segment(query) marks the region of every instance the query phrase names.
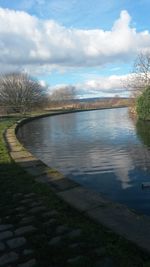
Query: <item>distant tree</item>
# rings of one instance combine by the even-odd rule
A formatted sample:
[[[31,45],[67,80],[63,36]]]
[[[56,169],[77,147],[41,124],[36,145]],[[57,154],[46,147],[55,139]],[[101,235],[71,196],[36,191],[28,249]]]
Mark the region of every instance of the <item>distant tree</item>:
[[[61,103],[62,101],[63,103],[71,100],[75,99],[75,87],[73,86],[65,86],[67,87],[60,88],[53,91],[50,97],[51,101],[57,102]]]
[[[110,105],[114,106],[119,104],[120,98],[120,96],[119,95],[115,95],[114,97],[110,99]]]
[[[8,74],[2,75],[0,77],[0,103],[2,106],[6,106],[7,108],[8,109],[14,112],[25,113],[28,111],[30,111],[34,108],[41,106],[44,102],[46,98],[45,91],[45,90],[35,79],[31,78],[28,74],[24,73],[12,73]]]

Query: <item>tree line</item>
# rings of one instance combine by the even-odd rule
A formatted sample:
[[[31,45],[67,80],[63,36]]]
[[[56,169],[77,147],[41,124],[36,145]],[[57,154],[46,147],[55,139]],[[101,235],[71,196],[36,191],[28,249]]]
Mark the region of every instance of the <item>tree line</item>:
[[[115,97],[110,103],[100,103],[99,101],[94,103],[82,104],[77,103],[74,101],[76,97],[76,88],[73,86],[66,86],[55,90],[50,94],[47,86],[43,86],[35,79],[26,73],[12,73],[0,75],[0,113],[3,110],[8,113],[19,113],[24,114],[31,111],[44,108],[45,109],[51,107],[67,107],[65,106],[76,108],[97,108],[102,107],[109,104],[111,106],[117,105],[120,100]],[[124,88],[131,91],[133,105],[133,109],[137,112],[139,117],[143,119],[150,119],[150,53],[139,53],[134,63],[133,71],[128,77],[124,84]]]
[[[23,114],[28,113],[35,110],[41,109],[45,109],[52,105],[54,106],[59,104],[63,105],[63,103],[67,101],[75,98],[75,88],[72,86],[66,86],[65,88],[61,88],[56,90],[50,95],[49,91],[47,86],[43,86],[35,79],[26,73],[21,73],[13,73],[5,74],[0,76],[0,112],[9,113],[19,113]]]

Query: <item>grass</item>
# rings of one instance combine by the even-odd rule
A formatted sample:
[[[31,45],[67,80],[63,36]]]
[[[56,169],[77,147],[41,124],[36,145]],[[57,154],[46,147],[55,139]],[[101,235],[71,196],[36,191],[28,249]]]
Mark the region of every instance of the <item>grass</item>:
[[[95,223],[79,212],[73,209],[67,204],[63,202],[54,194],[48,186],[35,182],[32,176],[26,173],[22,168],[17,165],[10,159],[3,136],[5,129],[14,123],[17,118],[12,118],[8,119],[1,119],[0,124],[0,200],[0,214],[5,223],[8,213],[10,222],[17,226],[18,224],[18,219],[14,211],[18,204],[18,199],[12,196],[20,193],[25,194],[33,192],[35,193],[35,201],[42,200],[47,208],[59,211],[56,224],[64,224],[70,227],[81,228],[84,234],[75,242],[80,242],[85,245],[80,251],[88,260],[88,262],[81,260],[81,263],[66,266],[73,266],[94,267],[96,261],[103,258],[103,255],[98,256],[95,250],[98,246],[104,248],[104,256],[111,257],[115,263],[115,267],[119,266],[122,267],[150,267],[150,256],[123,238],[115,234],[108,229]],[[38,229],[38,234],[33,237],[29,235],[28,237],[28,241],[35,252],[35,256],[38,262],[38,266],[43,267],[48,267],[52,260],[53,266],[62,266],[66,267],[65,260],[74,256],[75,252],[76,251],[68,249],[67,244],[68,240],[64,241],[65,245],[58,249],[52,248],[51,251],[47,245],[47,236],[51,234],[43,226],[43,222],[41,218],[41,211],[36,216],[34,224]]]

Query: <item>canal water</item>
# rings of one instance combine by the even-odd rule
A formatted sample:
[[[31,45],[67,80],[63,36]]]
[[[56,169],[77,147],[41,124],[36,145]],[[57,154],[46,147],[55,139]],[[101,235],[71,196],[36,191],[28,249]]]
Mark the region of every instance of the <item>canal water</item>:
[[[102,194],[112,200],[125,204],[139,213],[150,214],[150,188],[142,189],[142,182],[150,182],[150,123],[142,122],[135,123],[129,116],[127,107],[118,109],[109,109],[65,114],[38,119],[30,122],[24,125],[19,129],[18,136],[26,148],[49,166],[55,168],[67,176],[85,186]]]

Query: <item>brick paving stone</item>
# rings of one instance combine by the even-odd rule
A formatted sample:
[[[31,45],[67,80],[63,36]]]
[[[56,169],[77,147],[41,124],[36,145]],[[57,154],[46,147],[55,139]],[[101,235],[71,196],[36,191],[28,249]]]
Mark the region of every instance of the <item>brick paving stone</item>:
[[[106,249],[104,247],[100,247],[93,250],[95,251],[92,252],[96,253],[96,255],[101,257],[106,255],[107,253]]]
[[[51,210],[50,213],[51,216],[55,216],[54,217],[59,215],[59,212],[55,210]]]
[[[79,250],[85,246],[85,243],[80,243],[82,242],[78,243],[73,243],[69,245],[69,248],[77,250],[81,251]]]
[[[66,235],[70,238],[75,238],[80,237],[82,233],[81,229],[75,229],[73,230]]]
[[[61,246],[62,244],[62,237],[61,236],[57,236],[53,238],[47,243],[51,246]]]
[[[5,216],[7,217],[4,217],[5,222],[6,221],[10,219],[10,216]]]
[[[72,243],[74,244],[70,244],[69,247],[69,248],[74,249],[78,248],[79,247],[79,243]]]
[[[4,251],[5,249],[5,244],[1,242],[0,243],[0,252]]]
[[[115,263],[115,266],[114,263],[112,259],[110,258],[105,258],[101,260],[99,260],[99,261],[95,263],[95,267],[117,267]]]
[[[74,255],[78,254],[81,255],[82,253],[82,251],[87,251],[88,247],[87,243],[83,242],[78,242],[80,243],[73,243],[68,245],[69,249],[71,249]],[[94,252],[93,255],[95,255]]]
[[[15,233],[17,236],[25,234],[31,232],[36,231],[36,228],[34,226],[30,225],[22,227],[21,227],[16,230],[15,229]]]
[[[8,195],[12,195],[12,192],[11,191],[7,191],[6,194]]]
[[[18,267],[31,267],[35,266],[36,262],[36,260],[34,259],[32,259],[22,264],[19,264]]]
[[[44,224],[46,227],[51,226],[55,224],[56,224],[57,220],[53,218],[51,218],[51,219],[44,223]]]
[[[29,212],[34,214],[35,213],[46,210],[46,207],[42,206],[37,206],[39,207],[35,207],[29,210]]]
[[[24,255],[26,256],[27,255],[33,254],[33,250],[29,249],[24,249],[23,254]]]
[[[79,266],[76,264],[81,264],[81,262],[85,262],[86,258],[83,256],[76,256],[76,257],[68,259],[67,262],[67,263],[75,266]]]
[[[51,210],[53,211],[49,211],[42,214],[43,217],[53,217],[54,215],[54,217],[58,215],[59,213],[55,210]]]
[[[10,264],[13,263],[18,260],[18,254],[14,252],[9,252],[11,253],[4,254],[4,255],[0,257],[0,266],[2,266],[6,264]]]
[[[32,201],[32,203],[30,205],[31,208],[38,207],[38,206],[42,206],[43,203],[40,201]]]
[[[27,198],[34,197],[35,195],[35,193],[27,193],[29,194],[25,194],[24,197]]]
[[[26,198],[22,200],[21,199],[20,203],[25,204],[31,203],[33,200],[32,198]]]
[[[24,195],[21,193],[17,193],[12,196],[14,197],[20,197]]]
[[[32,216],[28,216],[30,217],[26,217],[22,218],[22,221],[21,219],[20,224],[26,224],[31,223],[34,219],[34,217]]]
[[[25,245],[26,243],[26,239],[23,237],[17,237],[19,238],[14,238],[7,241],[7,244],[11,250],[12,249],[19,248]]]
[[[47,211],[49,212],[43,212],[42,217],[45,218],[51,217],[51,212]]]
[[[9,229],[13,228],[13,225],[11,224],[0,224],[0,231],[8,230]]]
[[[60,225],[58,226],[57,226],[56,230],[56,234],[63,234],[70,231],[70,228],[68,226],[64,225]]]
[[[26,213],[20,213],[16,215],[17,217],[21,218],[26,217]]]
[[[0,240],[2,240],[10,238],[13,236],[13,232],[9,231],[3,231],[5,232],[0,232]]]
[[[25,212],[26,208],[27,207],[21,206],[17,207],[15,210],[18,212]]]

